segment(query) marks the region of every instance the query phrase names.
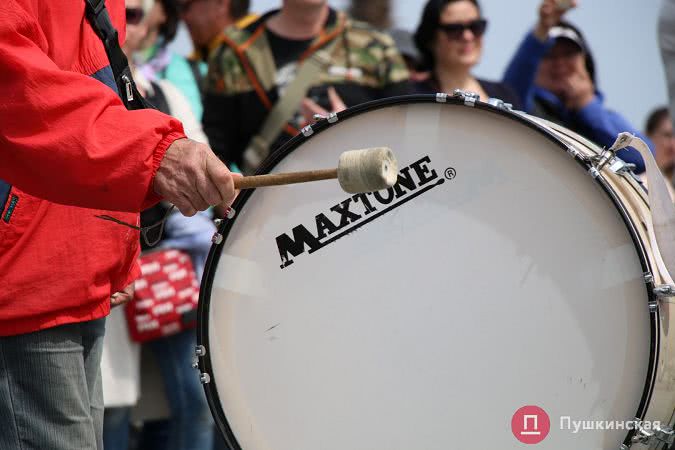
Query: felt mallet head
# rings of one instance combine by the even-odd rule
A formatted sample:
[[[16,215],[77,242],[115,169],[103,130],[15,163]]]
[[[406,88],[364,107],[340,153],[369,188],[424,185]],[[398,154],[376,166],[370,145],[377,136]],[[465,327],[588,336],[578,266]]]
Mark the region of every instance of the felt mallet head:
[[[377,191],[391,187],[397,182],[398,170],[397,161],[391,149],[387,147],[377,147],[365,149],[346,151],[340,155],[337,171],[339,184],[346,193],[360,193]]]

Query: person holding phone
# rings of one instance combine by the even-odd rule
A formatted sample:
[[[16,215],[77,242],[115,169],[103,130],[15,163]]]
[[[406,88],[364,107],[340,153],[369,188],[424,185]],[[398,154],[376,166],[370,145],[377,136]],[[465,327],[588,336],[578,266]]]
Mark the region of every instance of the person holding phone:
[[[313,114],[326,114],[365,102],[391,96],[409,93],[409,75],[404,62],[391,37],[330,7],[327,0],[283,0],[280,9],[268,12],[244,28],[230,27],[221,37],[222,42],[211,54],[205,92],[203,124],[210,143],[223,161],[243,168],[245,172],[254,172],[264,158],[311,122]],[[318,69],[310,77],[299,77],[300,70],[308,60]],[[293,113],[272,113],[278,104],[286,105]],[[265,129],[273,129],[272,136],[262,136]],[[295,99],[290,93],[301,91],[302,97]]]
[[[565,12],[577,6],[577,1],[543,0],[539,8],[539,19],[533,30],[527,33],[508,66],[504,77],[516,90],[527,112],[567,127],[603,147],[610,147],[620,132],[630,132],[642,137],[653,149],[649,140],[645,137],[621,115],[605,107],[603,96],[597,86],[596,65],[588,43],[579,29],[562,18]],[[634,164],[636,173],[645,171],[645,165],[638,151],[631,148],[619,150],[618,156],[628,163]]]

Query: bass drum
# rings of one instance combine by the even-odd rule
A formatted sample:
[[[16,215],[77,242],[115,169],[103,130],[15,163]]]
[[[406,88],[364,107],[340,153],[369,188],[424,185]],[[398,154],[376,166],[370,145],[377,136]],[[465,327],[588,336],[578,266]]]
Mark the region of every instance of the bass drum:
[[[394,98],[355,107],[309,126],[270,158],[261,172],[285,172],[335,167],[343,150],[389,146],[398,157],[400,173],[397,186],[377,193],[348,195],[331,181],[243,191],[234,206],[237,216],[221,224],[205,272],[200,302],[197,351],[200,374],[218,428],[232,450],[373,450],[522,448],[523,442],[538,442],[541,449],[664,448],[675,403],[669,298],[654,295],[664,281],[649,245],[649,212],[644,192],[618,159],[596,172],[593,161],[601,149],[565,129],[460,94]]]

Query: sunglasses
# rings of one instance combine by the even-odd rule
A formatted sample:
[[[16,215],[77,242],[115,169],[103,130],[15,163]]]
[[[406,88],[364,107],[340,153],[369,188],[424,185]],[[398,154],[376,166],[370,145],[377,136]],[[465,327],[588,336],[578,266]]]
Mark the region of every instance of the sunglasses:
[[[438,28],[445,33],[448,39],[453,40],[460,40],[464,34],[465,30],[470,30],[475,37],[478,38],[482,37],[486,30],[487,26],[487,20],[483,19],[479,19],[466,23],[455,23],[439,24]]]
[[[141,8],[126,8],[126,20],[127,24],[133,25],[137,25],[143,20],[144,14],[144,10]]]

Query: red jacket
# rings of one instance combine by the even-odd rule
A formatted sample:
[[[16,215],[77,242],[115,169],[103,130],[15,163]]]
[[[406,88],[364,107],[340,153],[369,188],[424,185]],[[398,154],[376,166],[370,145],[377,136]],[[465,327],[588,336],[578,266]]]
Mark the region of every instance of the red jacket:
[[[158,200],[152,190],[152,180],[166,149],[174,140],[184,137],[182,126],[178,121],[153,110],[127,111],[111,88],[89,76],[109,65],[103,46],[84,16],[85,0],[0,0],[0,179],[12,185],[7,201],[0,200],[0,336],[19,334],[64,324],[95,319],[108,315],[110,295],[126,286],[137,276],[138,231],[95,218],[96,214],[108,214],[126,222],[137,223],[138,211]],[[124,0],[107,0],[107,4],[114,24],[124,39]]]

